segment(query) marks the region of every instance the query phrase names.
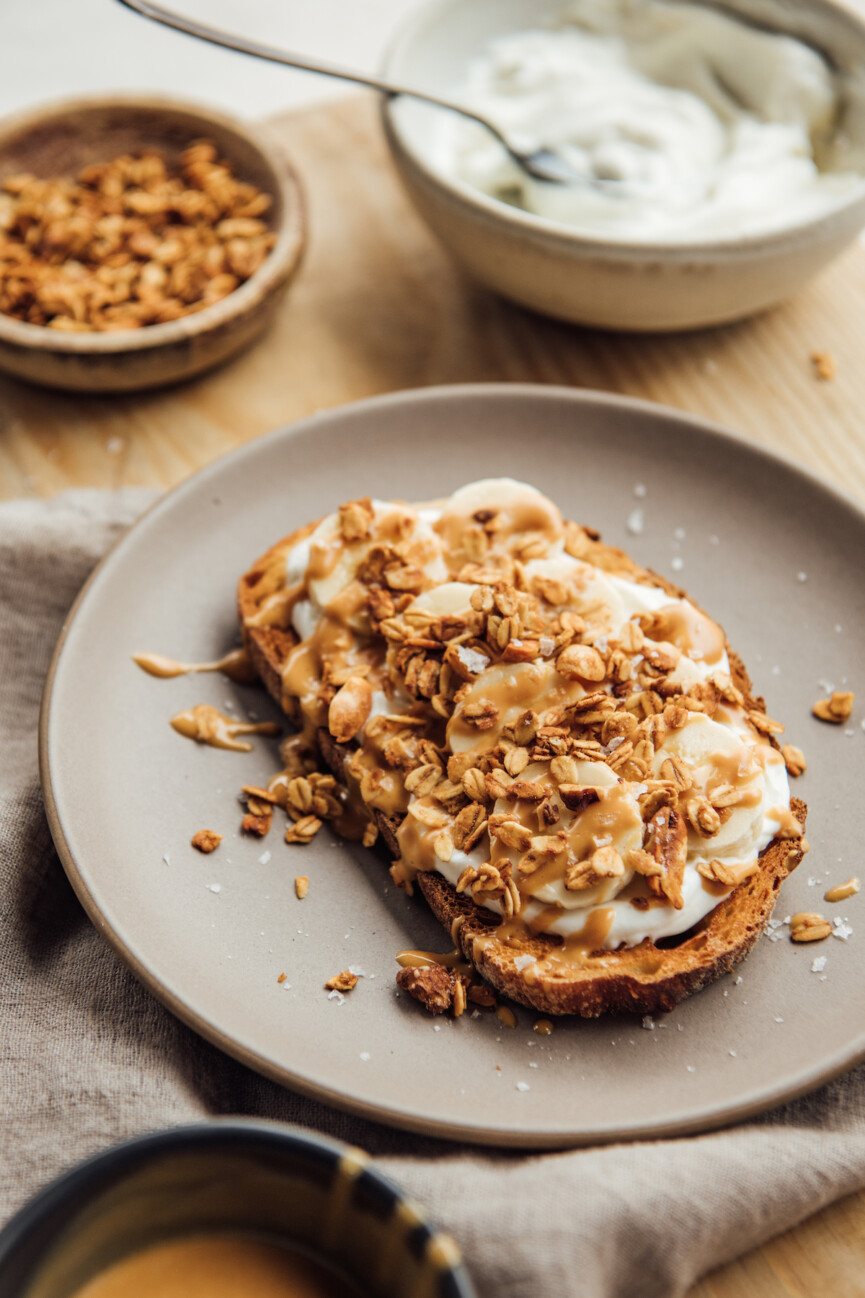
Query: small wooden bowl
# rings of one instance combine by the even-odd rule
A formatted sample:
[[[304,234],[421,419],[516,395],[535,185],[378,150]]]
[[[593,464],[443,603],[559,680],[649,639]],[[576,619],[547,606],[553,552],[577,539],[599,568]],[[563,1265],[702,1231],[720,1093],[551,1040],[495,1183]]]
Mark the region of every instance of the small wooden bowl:
[[[274,248],[251,278],[217,303],[177,320],[124,331],[101,333],[67,333],[28,323],[0,313],[0,368],[20,378],[55,388],[93,392],[120,392],[149,388],[185,379],[215,366],[252,342],[268,326],[301,260],[305,241],[304,201],[298,178],[279,150],[238,121],[184,101],[166,98],[112,95],[64,100],[8,118],[0,126],[0,178],[23,171],[47,178],[75,175],[82,167],[146,147],[159,148],[171,163],[194,139],[208,138],[231,164],[236,177],[271,195],[274,203],[265,218],[277,236]]]

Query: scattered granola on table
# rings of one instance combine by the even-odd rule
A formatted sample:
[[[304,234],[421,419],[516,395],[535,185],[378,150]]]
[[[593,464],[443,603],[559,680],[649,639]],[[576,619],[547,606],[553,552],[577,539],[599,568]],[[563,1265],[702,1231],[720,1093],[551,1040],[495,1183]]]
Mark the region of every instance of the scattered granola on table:
[[[821,350],[816,350],[811,353],[811,359],[816,377],[821,380],[826,381],[830,381],[835,378],[837,371],[837,366],[834,358],[831,353]]]
[[[348,969],[330,978],[325,984],[326,989],[343,993],[351,991],[358,984],[358,976],[351,973]]]
[[[832,931],[832,924],[818,913],[806,912],[794,914],[790,921],[790,933],[792,941],[801,943],[822,940],[829,937]]]
[[[154,148],[87,166],[74,178],[43,179],[27,173],[7,176],[0,186],[0,311],[25,322],[59,330],[79,332],[130,330],[174,320],[198,311],[226,297],[258,270],[276,241],[265,220],[272,197],[237,179],[210,141],[193,142],[174,162]]]
[[[833,691],[829,698],[818,700],[812,708],[813,715],[821,720],[839,725],[845,723],[851,716],[856,695],[849,691]]]
[[[193,837],[191,841],[191,845],[204,854],[213,853],[222,841],[222,836],[214,831],[206,829],[197,832]]]
[[[860,891],[861,884],[858,877],[852,877],[847,881],[828,889],[824,895],[824,900],[831,903],[835,903],[846,900]]]

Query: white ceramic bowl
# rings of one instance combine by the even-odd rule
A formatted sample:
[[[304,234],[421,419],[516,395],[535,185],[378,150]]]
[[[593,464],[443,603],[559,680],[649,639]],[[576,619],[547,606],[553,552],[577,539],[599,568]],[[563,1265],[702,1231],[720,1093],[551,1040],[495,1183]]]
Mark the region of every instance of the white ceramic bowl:
[[[676,244],[610,240],[546,220],[493,199],[434,168],[429,143],[437,110],[403,98],[384,102],[384,126],[396,165],[417,209],[443,243],[474,278],[516,302],[567,321],[619,330],[656,331],[694,329],[751,315],[793,294],[852,242],[865,223],[865,182],[830,212],[771,233]],[[542,24],[566,11],[568,0],[436,0],[414,16],[399,33],[386,58],[385,74],[396,81],[451,95],[467,63],[495,36]],[[719,0],[716,7],[802,39],[822,50],[841,72],[865,74],[865,19],[832,0]],[[846,127],[856,143],[865,146],[865,112],[852,112]]]

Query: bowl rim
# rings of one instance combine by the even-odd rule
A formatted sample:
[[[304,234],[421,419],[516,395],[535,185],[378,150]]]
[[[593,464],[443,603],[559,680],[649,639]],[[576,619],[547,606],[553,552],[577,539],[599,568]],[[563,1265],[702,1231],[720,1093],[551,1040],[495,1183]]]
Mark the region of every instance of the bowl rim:
[[[107,355],[146,351],[181,342],[216,329],[253,309],[297,270],[305,250],[308,224],[304,192],[295,167],[266,125],[251,125],[208,104],[178,96],[123,91],[64,97],[42,102],[0,119],[0,155],[7,139],[72,112],[113,107],[190,113],[204,124],[209,121],[245,140],[274,173],[282,205],[282,217],[273,230],[277,237],[273,248],[253,275],[219,301],[181,319],[130,329],[107,332],[69,333],[26,322],[0,312],[0,343],[32,351],[73,355]]]
[[[430,1220],[425,1208],[379,1170],[364,1150],[297,1125],[261,1118],[225,1117],[145,1132],[104,1148],[65,1169],[27,1199],[0,1230],[0,1282],[6,1267],[41,1224],[62,1206],[115,1178],[121,1178],[157,1157],[205,1148],[293,1152],[330,1166],[338,1176],[345,1159],[353,1176],[360,1172],[389,1200],[392,1209],[403,1204],[423,1234],[428,1258],[431,1245],[436,1244],[434,1266],[439,1275],[450,1282],[449,1293],[455,1298],[478,1298],[458,1245],[448,1233],[440,1231]]]
[[[614,261],[650,258],[672,262],[712,256],[752,255],[811,242],[813,236],[831,237],[837,225],[846,224],[858,206],[860,225],[865,225],[865,170],[860,177],[860,183],[828,211],[774,229],[729,237],[708,236],[671,240],[624,238],[616,239],[555,221],[507,204],[434,167],[410,142],[400,125],[395,107],[401,96],[383,96],[380,110],[386,137],[393,154],[402,154],[431,187],[443,193],[455,206],[467,209],[493,227],[511,226],[522,236],[545,246],[556,245],[563,251],[590,252]],[[448,23],[451,13],[463,7],[463,0],[426,0],[400,24],[387,45],[379,66],[381,76],[395,80],[394,64],[420,41],[431,22]],[[815,11],[828,11],[865,39],[865,15],[841,0],[798,0]],[[714,7],[728,8],[727,0],[714,0]],[[771,30],[788,35],[780,26]],[[561,0],[563,13],[566,9],[565,0]]]

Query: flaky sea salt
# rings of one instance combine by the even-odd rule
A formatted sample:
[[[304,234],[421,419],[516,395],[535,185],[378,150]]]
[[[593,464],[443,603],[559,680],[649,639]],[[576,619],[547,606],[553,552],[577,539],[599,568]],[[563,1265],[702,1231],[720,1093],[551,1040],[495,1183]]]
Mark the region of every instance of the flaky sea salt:
[[[514,964],[517,970],[521,972],[536,962],[536,958],[528,953],[515,957]]]
[[[206,885],[207,889],[213,893],[217,894],[221,892],[221,885],[218,883],[213,883]]]
[[[463,644],[456,646],[456,653],[461,664],[472,674],[478,674],[484,671],[489,665],[489,659],[482,653]]]
[[[271,858],[271,854],[269,850],[266,850],[258,859],[258,863],[261,865],[267,865]]]
[[[648,1030],[655,1030],[656,1025],[654,1020],[651,1015],[647,1015],[642,1018],[642,1028]]]
[[[516,1089],[521,1092],[527,1092],[531,1089],[527,1082],[518,1082],[516,1085]]]
[[[628,532],[633,535],[639,535],[643,533],[644,529],[644,512],[642,508],[636,507],[629,515],[627,519],[626,526]]]
[[[671,560],[670,565],[672,570],[677,572],[682,570],[684,566],[684,561],[682,557],[676,554]]]
[[[369,1052],[365,1051],[360,1053],[360,1057],[361,1061],[368,1062],[371,1057]]]
[[[812,961],[811,968],[811,972],[816,973],[822,973],[826,967],[827,961],[827,956],[818,956]]]

